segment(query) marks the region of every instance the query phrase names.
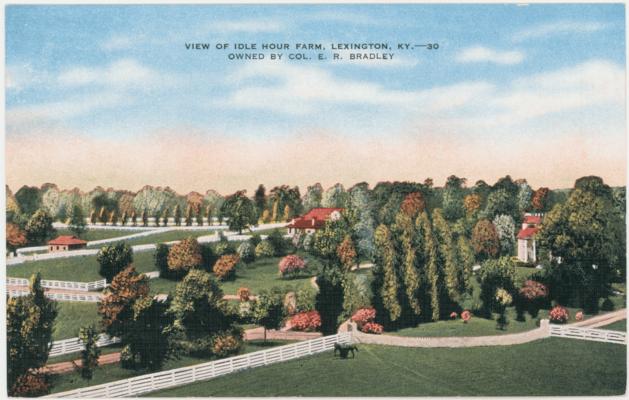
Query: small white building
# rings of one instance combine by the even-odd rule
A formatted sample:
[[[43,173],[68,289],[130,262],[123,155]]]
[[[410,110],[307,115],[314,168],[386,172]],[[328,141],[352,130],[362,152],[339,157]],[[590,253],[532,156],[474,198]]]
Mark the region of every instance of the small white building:
[[[533,263],[537,261],[537,253],[535,236],[539,230],[539,226],[542,218],[541,214],[530,214],[526,213],[524,218],[521,229],[518,233],[517,237],[518,241],[518,251],[517,256],[519,261],[530,263]]]

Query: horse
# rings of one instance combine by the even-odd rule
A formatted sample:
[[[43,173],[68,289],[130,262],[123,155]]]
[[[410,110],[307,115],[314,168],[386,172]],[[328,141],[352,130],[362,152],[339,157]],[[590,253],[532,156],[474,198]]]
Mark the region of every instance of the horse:
[[[356,345],[350,344],[350,345],[335,343],[334,346],[334,356],[336,356],[338,350],[340,357],[345,360],[348,356],[349,352],[351,352],[353,359],[355,356],[355,352],[358,352],[358,348]]]

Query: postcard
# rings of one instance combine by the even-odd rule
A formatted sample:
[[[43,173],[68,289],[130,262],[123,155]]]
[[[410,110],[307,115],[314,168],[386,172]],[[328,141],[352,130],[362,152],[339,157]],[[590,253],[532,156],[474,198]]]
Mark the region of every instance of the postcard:
[[[12,4],[5,6],[5,240],[3,312],[6,353],[3,394],[12,397],[263,397],[624,396],[627,380],[626,293],[626,198],[627,158],[625,5],[621,3],[497,4],[258,4]]]

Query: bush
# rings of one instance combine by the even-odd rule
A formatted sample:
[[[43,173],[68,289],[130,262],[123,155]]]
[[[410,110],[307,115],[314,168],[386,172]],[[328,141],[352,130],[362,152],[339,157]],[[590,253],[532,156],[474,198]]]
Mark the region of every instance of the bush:
[[[241,302],[246,302],[250,300],[251,294],[250,289],[245,287],[242,287],[237,290],[237,295],[239,298]]]
[[[527,300],[531,301],[548,297],[548,291],[547,287],[543,284],[532,280],[526,280],[523,285],[519,292],[522,297]]]
[[[259,234],[258,233],[254,233],[248,240],[251,245],[255,248],[258,244],[262,242],[262,240]]]
[[[482,302],[482,312],[489,317],[492,311],[500,312],[500,305],[495,298],[495,293],[500,287],[511,293],[515,292],[514,286],[515,276],[515,268],[513,263],[509,257],[502,257],[496,260],[492,259],[484,262],[477,277],[481,287],[480,298]]]
[[[125,345],[121,351],[121,355],[120,357],[121,363],[121,367],[125,369],[134,369],[135,367],[135,362],[134,357],[129,345]]]
[[[314,331],[318,330],[321,326],[321,319],[320,314],[316,311],[310,311],[306,312],[301,312],[293,316],[290,321],[293,330],[300,331]]]
[[[310,252],[313,248],[314,238],[314,234],[307,234],[304,238],[302,244],[303,249],[306,251]]]
[[[376,310],[373,308],[365,308],[357,310],[351,318],[351,320],[357,324],[359,328],[363,325],[374,321],[376,316]]]
[[[317,290],[309,285],[301,288],[296,294],[296,311],[301,312],[311,311],[315,309],[315,306]]]
[[[281,259],[278,265],[280,274],[282,277],[293,276],[304,270],[306,268],[306,264],[304,260],[300,257],[296,255],[288,255]]]
[[[238,248],[238,254],[241,260],[246,263],[250,263],[254,261],[255,261],[255,247],[252,243],[248,242],[242,242]]]
[[[471,320],[472,315],[470,311],[468,310],[466,310],[461,313],[461,319],[462,319],[464,323],[466,323],[470,320]]]
[[[9,392],[9,395],[13,397],[39,397],[48,394],[50,386],[46,381],[44,374],[31,373],[29,372],[19,377]]]
[[[362,326],[361,331],[365,333],[376,334],[382,334],[383,330],[383,326],[377,323],[373,322],[369,322]]]
[[[242,335],[239,335],[232,333],[228,334],[223,334],[215,336],[212,342],[212,353],[216,356],[220,358],[226,357],[232,355],[237,354],[241,348],[243,344]]]
[[[613,311],[615,307],[612,301],[608,298],[607,298],[602,302],[601,309],[603,311]]]
[[[213,267],[213,271],[215,275],[218,279],[223,281],[231,279],[235,277],[235,272],[236,267],[240,260],[238,255],[232,254],[228,254],[220,257]]]
[[[550,312],[549,314],[550,322],[553,323],[560,324],[565,323],[567,322],[569,318],[569,314],[567,309],[559,305],[553,307]]]
[[[202,262],[201,249],[198,242],[195,238],[189,237],[171,246],[168,255],[168,267],[171,272],[177,275],[185,275],[189,270],[201,266]]]
[[[283,236],[279,229],[274,229],[268,236],[266,240],[270,243],[273,248],[275,256],[282,256],[287,252],[288,244],[286,240]]]
[[[220,257],[220,256],[232,254],[236,254],[236,250],[232,244],[226,241],[222,241],[217,244],[215,249],[216,255]]]
[[[267,241],[262,241],[256,246],[255,250],[255,254],[256,258],[263,258],[270,257],[274,256],[274,249],[272,245]]]
[[[119,242],[114,244],[105,246],[100,249],[97,255],[97,261],[99,264],[99,274],[109,282],[120,272],[123,270],[133,262],[133,252],[131,247],[124,242]]]

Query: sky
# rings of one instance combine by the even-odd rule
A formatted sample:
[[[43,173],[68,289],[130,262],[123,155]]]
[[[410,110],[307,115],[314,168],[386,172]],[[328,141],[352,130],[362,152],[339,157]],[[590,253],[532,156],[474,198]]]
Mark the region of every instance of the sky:
[[[505,174],[526,179],[534,187],[566,188],[583,175],[599,175],[612,185],[626,184],[625,60],[624,4],[443,5],[392,5],[363,5],[7,6],[5,10],[6,48],[6,182],[14,191],[21,186],[54,182],[62,188],[90,189],[97,186],[136,190],[147,184],[170,187],[182,193],[215,189],[222,193],[282,184],[298,185],[370,182],[433,178],[438,186],[451,174],[492,183]],[[387,50],[332,50],[333,43],[386,43]],[[259,51],[264,43],[289,44],[281,60],[269,60],[271,51]],[[350,60],[350,53],[394,54],[391,60]],[[229,60],[229,54],[265,54],[265,60]],[[304,51],[294,49],[297,43],[321,44],[326,50]],[[185,43],[209,43],[211,50],[187,50]],[[437,44],[439,49],[423,47],[397,50],[401,44]],[[258,45],[257,50],[235,50],[235,43]],[[305,54],[309,60],[287,60],[288,54]],[[217,49],[216,44],[228,44],[228,49]]]

